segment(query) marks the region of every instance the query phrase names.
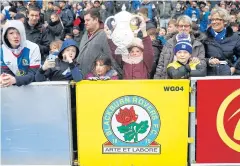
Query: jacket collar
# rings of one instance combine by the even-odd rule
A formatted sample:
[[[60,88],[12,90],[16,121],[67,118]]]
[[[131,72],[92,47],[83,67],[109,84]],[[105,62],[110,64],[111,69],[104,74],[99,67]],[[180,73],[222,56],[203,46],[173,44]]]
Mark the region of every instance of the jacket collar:
[[[229,26],[227,26],[226,29],[226,37],[228,37],[232,36],[234,32],[233,31],[231,27]],[[210,28],[208,28],[206,33],[209,38],[214,38],[214,37],[210,32]]]

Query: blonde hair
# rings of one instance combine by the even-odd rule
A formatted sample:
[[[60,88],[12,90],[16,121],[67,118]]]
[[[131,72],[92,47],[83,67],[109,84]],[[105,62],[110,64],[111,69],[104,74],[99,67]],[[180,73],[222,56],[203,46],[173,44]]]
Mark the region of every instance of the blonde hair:
[[[230,16],[227,10],[219,7],[216,7],[212,9],[210,16],[211,19],[213,15],[217,14],[223,19],[224,23],[224,24],[228,24],[230,20]]]
[[[60,40],[55,40],[50,43],[50,48],[52,51],[53,47],[56,47],[54,48],[60,50],[61,47],[63,42]]]
[[[189,24],[192,29],[192,21],[190,17],[186,15],[181,15],[183,16],[179,16],[177,19],[176,24],[178,26],[180,21],[186,22],[189,23]]]

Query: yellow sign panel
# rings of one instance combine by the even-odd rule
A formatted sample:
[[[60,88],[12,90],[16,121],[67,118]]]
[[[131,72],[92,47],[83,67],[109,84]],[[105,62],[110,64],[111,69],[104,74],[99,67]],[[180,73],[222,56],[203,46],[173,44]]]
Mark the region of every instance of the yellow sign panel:
[[[169,166],[187,166],[188,120],[189,94],[189,80],[154,80],[134,81],[120,80],[118,81],[83,81],[77,84],[76,94],[77,104],[77,119],[78,141],[78,160],[81,166],[94,166],[98,165],[103,166],[145,166],[149,165],[154,166],[158,165]]]

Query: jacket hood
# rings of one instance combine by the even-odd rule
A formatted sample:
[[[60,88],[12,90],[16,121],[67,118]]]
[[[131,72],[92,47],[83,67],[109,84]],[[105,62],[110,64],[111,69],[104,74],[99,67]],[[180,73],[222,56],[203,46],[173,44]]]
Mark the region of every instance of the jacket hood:
[[[64,41],[58,55],[59,59],[63,59],[62,54],[65,49],[70,46],[72,46],[76,47],[77,52],[76,53],[75,59],[76,59],[79,53],[79,49],[76,42],[72,39],[68,39]]]
[[[26,35],[24,26],[22,22],[18,20],[8,20],[4,26],[3,28],[2,39],[4,45],[9,48],[7,44],[6,43],[5,39],[7,39],[3,36],[5,36],[8,29],[10,28],[14,28],[18,30],[20,34],[21,39],[19,40],[21,40],[20,47],[22,47],[22,48],[26,46]]]

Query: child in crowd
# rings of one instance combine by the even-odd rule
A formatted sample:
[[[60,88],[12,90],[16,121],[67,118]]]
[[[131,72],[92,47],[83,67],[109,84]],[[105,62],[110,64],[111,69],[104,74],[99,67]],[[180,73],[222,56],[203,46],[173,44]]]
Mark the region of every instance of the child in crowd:
[[[35,80],[39,82],[44,81],[50,80],[51,81],[73,80],[77,82],[81,81],[83,78],[82,74],[75,60],[79,52],[78,46],[77,46],[75,41],[71,39],[66,39],[63,43],[59,53],[57,59],[52,58],[54,57],[49,58],[48,57],[42,66],[37,72],[35,76]]]
[[[111,49],[113,58],[121,65],[119,66],[123,66],[123,78],[126,79],[146,79],[150,78],[150,73],[152,69],[153,62],[154,56],[151,39],[147,34],[145,21],[142,21],[140,25],[141,30],[143,35],[143,41],[139,38],[134,38],[132,42],[128,47],[128,50],[129,54],[127,54],[120,56],[115,54],[116,46],[112,41],[112,40],[108,39],[108,42]],[[108,31],[110,30],[106,29],[106,34],[109,35]]]
[[[54,40],[56,41],[52,41],[50,44],[50,54],[57,56],[59,53],[60,48],[62,47],[62,43],[64,43],[60,40]]]
[[[68,32],[65,36],[64,40],[69,39],[73,39],[73,34],[69,33]]]
[[[166,29],[167,28],[161,27],[158,33],[158,36],[157,38],[160,42],[161,40],[161,42],[164,46],[166,42],[165,36],[167,32]]]
[[[87,74],[86,79],[93,80],[106,80],[110,79],[113,80],[117,80],[118,78],[118,73],[113,69],[112,68],[111,59],[109,57],[105,56],[99,56],[94,63],[94,68],[92,72],[92,73]]]
[[[201,77],[206,76],[206,66],[201,64],[201,62],[199,61],[195,63],[191,61],[190,62],[190,58],[192,53],[192,46],[189,41],[185,40],[182,40],[177,43],[174,49],[174,52],[176,56],[176,61],[175,61],[171,63],[167,66],[167,73],[169,78],[174,79],[186,79],[190,77]]]

